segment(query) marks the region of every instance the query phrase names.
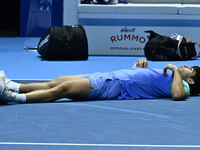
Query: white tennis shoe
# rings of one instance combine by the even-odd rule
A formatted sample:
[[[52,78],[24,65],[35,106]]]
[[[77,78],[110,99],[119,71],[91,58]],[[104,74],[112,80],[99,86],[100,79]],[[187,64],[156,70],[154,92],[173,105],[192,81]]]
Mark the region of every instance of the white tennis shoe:
[[[17,93],[13,92],[10,91],[7,86],[4,80],[4,78],[0,77],[0,105],[3,104],[14,103],[13,99],[14,95],[15,97]]]
[[[7,83],[11,81],[11,80],[7,78],[7,77],[4,72],[5,71],[0,70],[0,78],[1,78],[6,82],[4,83],[9,84]]]
[[[2,101],[2,104],[8,104],[9,102],[9,104],[13,103],[14,105],[13,96],[14,96],[13,93],[14,92],[12,92],[6,88],[4,88],[2,95],[2,99],[1,97]]]

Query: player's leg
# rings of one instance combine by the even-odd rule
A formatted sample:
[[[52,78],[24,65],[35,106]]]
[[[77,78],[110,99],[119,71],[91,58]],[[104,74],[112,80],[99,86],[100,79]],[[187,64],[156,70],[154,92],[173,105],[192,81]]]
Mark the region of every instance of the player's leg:
[[[70,76],[62,76],[52,80],[48,82],[37,83],[21,84],[19,89],[19,93],[26,93],[31,92],[37,90],[41,90],[50,89],[66,81],[77,80],[75,79],[79,79],[84,75],[74,75]]]
[[[85,79],[80,79],[68,81],[62,83],[50,89],[41,90],[30,92],[31,93],[21,94],[17,93],[16,95],[15,93],[5,90],[4,89],[1,96],[2,102],[2,103],[11,102],[22,102],[32,103],[47,102],[51,102],[62,98],[77,99],[83,99],[87,98],[87,97],[91,90],[92,90],[90,80],[87,78],[83,78]]]
[[[31,92],[26,94],[27,102],[31,103],[36,102],[51,102],[62,98],[77,99],[82,99],[87,98],[87,97],[91,90],[92,90],[90,80],[87,78],[83,78],[85,79],[79,79],[75,80],[67,81],[56,86],[50,89],[46,90],[42,90]]]
[[[5,74],[4,71],[0,71],[0,78],[2,78],[6,84],[8,88],[12,91],[15,91],[21,93],[25,93],[37,90],[45,89],[49,89],[63,82],[71,80],[80,79],[82,75],[63,76],[60,77],[55,79],[48,82],[38,83],[21,84],[11,81],[13,80],[8,79]]]

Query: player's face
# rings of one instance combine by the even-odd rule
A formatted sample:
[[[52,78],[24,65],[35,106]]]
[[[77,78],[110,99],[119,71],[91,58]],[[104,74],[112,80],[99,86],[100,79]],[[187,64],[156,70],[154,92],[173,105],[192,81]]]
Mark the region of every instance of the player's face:
[[[180,66],[179,69],[180,72],[183,80],[185,80],[194,76],[196,72],[195,71],[192,67],[189,67],[186,65],[182,66]]]

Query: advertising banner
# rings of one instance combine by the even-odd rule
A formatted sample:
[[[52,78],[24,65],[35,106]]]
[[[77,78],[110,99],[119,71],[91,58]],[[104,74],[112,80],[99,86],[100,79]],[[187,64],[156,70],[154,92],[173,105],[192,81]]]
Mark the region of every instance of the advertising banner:
[[[154,27],[147,26],[143,27],[139,26],[140,27],[134,26],[83,26],[85,27],[88,39],[89,49],[89,55],[112,55],[129,56],[127,55],[134,56],[143,56],[144,54],[144,47],[146,43],[148,40],[148,35],[150,34],[145,33],[145,31],[150,30],[152,30],[162,35],[170,36],[171,34],[176,33],[186,37],[186,39],[190,39],[194,42],[200,43],[200,40],[197,35],[200,35],[200,32],[198,27]]]

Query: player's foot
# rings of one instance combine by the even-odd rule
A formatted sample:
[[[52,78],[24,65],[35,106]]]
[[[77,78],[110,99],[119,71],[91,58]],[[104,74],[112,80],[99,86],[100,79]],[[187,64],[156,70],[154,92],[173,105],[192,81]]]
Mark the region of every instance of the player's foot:
[[[17,93],[13,92],[12,92],[8,89],[6,83],[5,85],[5,81],[1,78],[0,79],[0,104],[3,104],[14,103],[13,99],[14,95],[15,97]]]
[[[7,78],[7,77],[4,72],[5,71],[0,70],[0,78],[1,78],[6,82],[4,83],[9,84],[7,83],[11,81],[11,80]]]
[[[4,88],[4,89],[2,93],[2,97],[1,98],[2,104],[14,103],[13,99],[14,93],[9,90],[5,87]]]

